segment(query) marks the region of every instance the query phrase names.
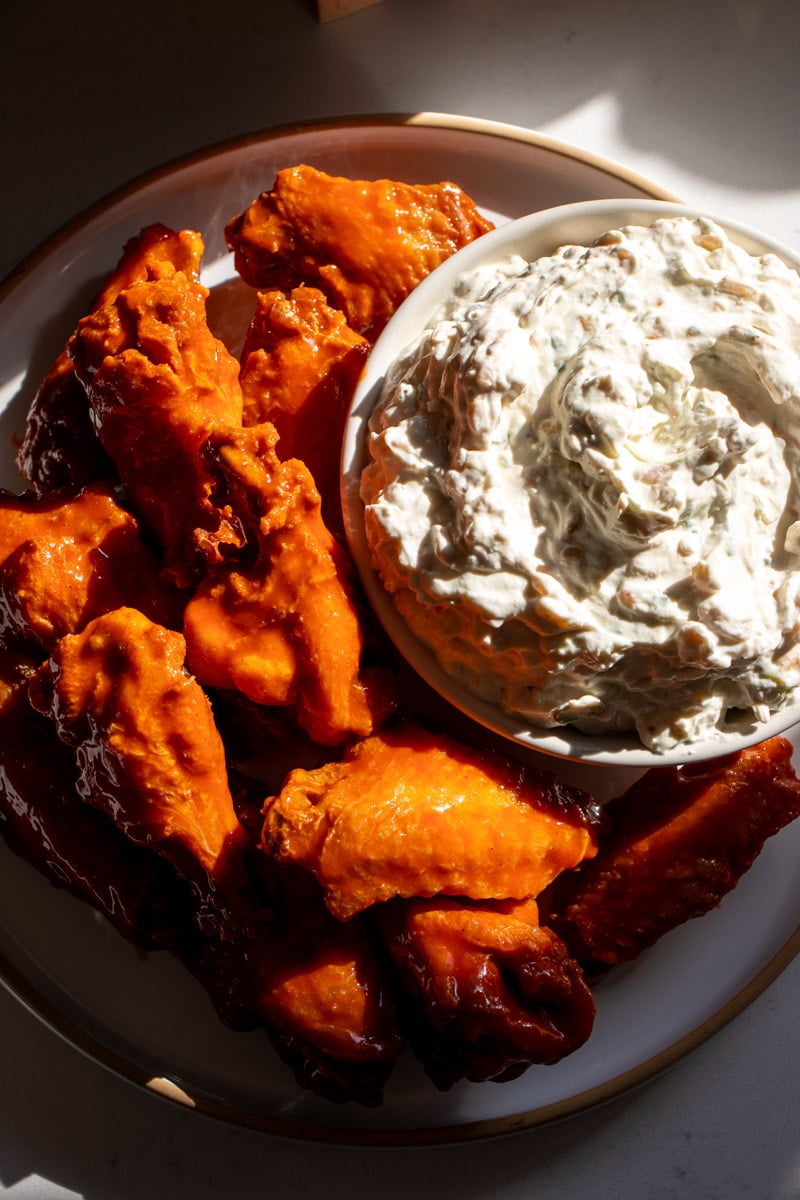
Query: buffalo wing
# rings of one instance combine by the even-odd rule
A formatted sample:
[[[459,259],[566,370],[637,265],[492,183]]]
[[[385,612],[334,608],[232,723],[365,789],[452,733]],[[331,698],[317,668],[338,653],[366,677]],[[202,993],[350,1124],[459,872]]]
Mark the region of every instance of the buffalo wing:
[[[294,862],[312,873],[322,886],[328,907],[339,919],[347,919],[371,905],[395,897],[465,896],[478,900],[534,897],[561,872],[595,853],[596,837],[592,811],[585,797],[560,786],[554,778],[533,772],[498,755],[470,750],[447,738],[410,725],[397,730],[386,730],[358,743],[341,760],[312,771],[296,770],[289,775],[280,794],[267,802],[262,840],[267,851],[283,861]]]
[[[385,718],[392,701],[386,673],[361,671],[363,640],[352,594],[349,561],[321,519],[319,497],[309,473],[297,459],[282,464],[274,452],[275,433],[269,424],[211,438],[206,451],[224,481],[234,511],[248,514],[255,546],[255,560],[223,565],[209,571],[186,607],[184,625],[190,668],[203,685],[214,688],[238,690],[259,705],[290,707],[302,728],[321,744],[335,744],[350,736],[367,734]]]
[[[0,494],[0,647],[29,647],[50,651],[62,635],[77,632],[96,615],[130,603],[157,621],[171,625],[180,620],[182,597],[159,580],[157,560],[141,539],[136,520],[119,506],[110,487],[96,483],[75,494],[58,493],[40,497]]]
[[[236,817],[228,785],[223,748],[206,695],[184,668],[185,644],[181,634],[161,627],[133,608],[121,608],[90,621],[82,632],[62,638],[31,688],[34,706],[53,721],[60,739],[74,750],[79,769],[77,789],[82,800],[108,814],[134,844],[154,847],[204,891],[207,881],[226,892],[228,864],[242,840],[243,830]]]
[[[387,180],[360,181],[331,176],[306,164],[278,171],[271,191],[263,193],[225,228],[240,276],[255,288],[289,291],[302,283],[321,289],[333,307],[341,309],[352,329],[373,341],[402,301],[424,277],[455,251],[494,227],[490,221],[481,215],[471,199],[453,183],[414,185]]]
[[[200,450],[214,428],[241,425],[242,401],[237,361],[208,329],[205,304],[207,291],[196,278],[165,263],[152,270],[149,278],[120,292],[112,302],[100,307],[81,321],[69,347],[79,376],[87,390],[93,422],[124,487],[128,503],[163,551],[168,572],[180,586],[191,584],[209,561],[216,561],[228,546],[237,549],[243,540],[236,516],[215,502],[215,481],[206,468]]]
[[[631,960],[673,928],[716,907],[753,863],[767,839],[800,815],[800,784],[791,765],[791,744],[784,738],[774,738],[723,760],[701,765],[651,770],[605,810],[612,827],[594,860],[562,875],[553,886],[542,919],[559,933],[577,959],[593,974]]]

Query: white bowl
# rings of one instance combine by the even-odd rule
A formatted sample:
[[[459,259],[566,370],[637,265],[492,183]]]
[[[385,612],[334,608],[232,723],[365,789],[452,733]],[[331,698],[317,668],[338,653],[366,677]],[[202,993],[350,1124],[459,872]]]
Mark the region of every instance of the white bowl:
[[[409,631],[374,568],[366,538],[360,487],[362,471],[367,461],[366,440],[368,420],[381,392],[386,373],[403,350],[419,335],[440,305],[450,297],[457,279],[465,273],[518,254],[530,260],[552,253],[562,244],[588,244],[610,229],[628,225],[648,225],[662,216],[708,217],[722,227],[734,241],[751,254],[774,253],[800,271],[800,256],[761,233],[709,211],[664,201],[597,200],[540,211],[502,225],[459,251],[427,277],[400,307],[375,344],[357,388],[346,425],[342,457],[342,500],[347,538],[369,602],[395,646],[413,668],[445,700],[489,730],[531,750],[578,762],[636,768],[669,765],[718,757],[783,732],[800,721],[800,704],[785,708],[755,729],[750,722],[740,731],[732,731],[709,740],[680,745],[663,752],[648,750],[635,735],[591,735],[566,726],[551,730],[531,725],[472,695],[447,674],[430,650]]]

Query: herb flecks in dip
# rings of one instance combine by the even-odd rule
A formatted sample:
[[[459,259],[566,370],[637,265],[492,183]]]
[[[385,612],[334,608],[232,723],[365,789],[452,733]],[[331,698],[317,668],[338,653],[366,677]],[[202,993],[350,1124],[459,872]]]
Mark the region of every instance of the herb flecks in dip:
[[[569,246],[530,264],[517,259],[463,280],[455,296],[390,372],[370,424],[369,461],[362,482],[369,544],[375,565],[404,619],[453,677],[476,695],[545,728],[568,724],[593,733],[635,730],[645,745],[657,751],[715,736],[733,722],[759,722],[795,698],[800,684],[800,498],[797,485],[800,426],[800,277],[775,256],[751,257],[709,220],[679,217],[610,232],[590,247]]]

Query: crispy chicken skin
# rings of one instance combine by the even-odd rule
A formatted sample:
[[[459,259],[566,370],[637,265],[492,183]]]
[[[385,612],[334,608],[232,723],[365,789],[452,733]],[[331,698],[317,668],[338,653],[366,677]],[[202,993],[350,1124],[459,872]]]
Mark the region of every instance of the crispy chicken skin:
[[[149,278],[120,292],[115,299],[81,320],[69,346],[78,375],[87,390],[93,420],[103,446],[113,462],[131,508],[162,548],[168,572],[180,586],[188,586],[208,562],[217,560],[224,546],[239,548],[242,539],[237,519],[214,502],[215,480],[209,474],[199,451],[213,429],[241,425],[242,405],[238,362],[208,328],[205,305],[207,291],[193,276],[164,263],[151,269]]]
[[[497,755],[470,750],[447,738],[407,724],[398,730],[387,730],[357,743],[342,758],[314,771],[297,770],[289,774],[279,795],[267,801],[262,839],[265,849],[279,859],[303,866],[319,880],[330,912],[343,921],[371,905],[397,896],[425,898],[440,894],[481,899],[534,898],[559,872],[595,853],[596,837],[591,815],[579,793],[571,793],[549,776],[540,775]]]
[[[800,784],[791,765],[792,746],[785,738],[774,738],[720,761],[680,768],[660,768],[650,771],[605,810],[612,823],[595,860],[561,876],[552,887],[542,919],[561,936],[577,959],[593,974],[634,958],[672,928],[715,907],[751,866],[767,839],[800,815]]]
[[[326,914],[329,924],[323,928],[304,907],[295,920],[284,914],[276,921],[225,921],[219,937],[187,939],[180,952],[185,965],[206,989],[221,1020],[232,1029],[265,1031],[281,1059],[291,1068],[299,1085],[332,1102],[355,1102],[369,1107],[381,1104],[385,1084],[404,1045],[396,1020],[390,977],[372,939],[358,922],[338,923]]]
[[[97,615],[125,604],[133,605],[158,622],[173,626],[181,621],[182,597],[159,579],[157,558],[142,541],[136,520],[119,506],[111,489],[100,482],[75,493],[60,492],[37,497],[30,493],[19,496],[0,493],[0,648],[24,647],[39,648],[48,653],[63,634],[76,632]]]
[[[339,490],[340,453],[345,420],[352,396],[369,351],[369,343],[347,325],[343,313],[330,307],[319,289],[302,286],[287,295],[279,291],[259,293],[255,313],[247,334],[242,357],[241,381],[244,399],[244,423],[250,425],[270,420],[279,434],[277,452],[281,459],[298,458],[308,467],[322,498],[322,513],[328,527],[338,531],[342,524]]]
[[[225,481],[234,511],[248,512],[257,546],[255,561],[212,568],[187,605],[183,622],[190,668],[203,685],[219,689],[236,689],[258,704],[290,707],[301,727],[316,741],[328,745],[369,733],[387,717],[393,703],[387,672],[361,671],[363,640],[351,590],[349,561],[322,521],[318,493],[308,472],[300,461],[279,462],[274,451],[275,429],[267,423],[210,439],[207,450]]]
[[[436,897],[431,900],[390,901],[378,911],[378,923],[398,974],[406,1001],[400,1005],[408,1024],[411,1044],[434,1083],[443,1091],[460,1079],[501,1082],[516,1077],[533,1064],[553,1064],[582,1045],[592,1032],[595,1011],[593,999],[579,968],[555,933],[539,926],[536,902],[478,903]]]
[[[85,389],[75,373],[73,363],[66,345],[56,358],[37,391],[28,413],[24,437],[17,455],[18,470],[39,494],[67,487],[79,487],[114,473],[94,430]],[[122,255],[92,307],[96,309],[112,303],[119,293],[134,283],[144,281],[153,265],[166,262],[194,277],[198,277],[203,247],[199,235],[191,231],[173,231],[157,223],[147,227],[126,243]]]
[[[226,236],[243,280],[256,288],[289,291],[303,283],[321,289],[333,307],[341,309],[352,329],[373,342],[395,310],[418,283],[451,254],[494,227],[479,212],[471,199],[454,184],[413,185],[389,180],[360,181],[331,176],[306,164],[278,171],[271,191],[265,192],[226,226]]]
[[[52,719],[60,739],[74,750],[79,770],[77,789],[81,799],[111,816],[120,830],[135,844],[155,847],[190,879],[203,879],[202,873],[224,884],[227,857],[244,832],[235,815],[227,780],[223,748],[206,695],[184,668],[185,646],[182,635],[154,623],[133,608],[121,608],[91,621],[81,633],[62,638],[30,689],[36,709]]]

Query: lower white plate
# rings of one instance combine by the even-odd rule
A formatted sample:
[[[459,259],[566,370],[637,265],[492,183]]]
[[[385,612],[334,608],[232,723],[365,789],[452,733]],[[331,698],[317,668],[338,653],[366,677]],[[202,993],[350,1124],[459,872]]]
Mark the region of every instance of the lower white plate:
[[[718,910],[673,932],[635,964],[612,975],[595,989],[598,1012],[595,1030],[586,1046],[556,1067],[533,1068],[512,1084],[459,1085],[447,1094],[437,1092],[409,1057],[397,1066],[381,1110],[330,1105],[299,1089],[262,1034],[234,1034],[221,1027],[204,993],[182,967],[164,955],[139,956],[90,909],[54,888],[0,845],[0,975],[5,985],[52,1028],[108,1068],[175,1101],[250,1127],[320,1140],[386,1143],[458,1140],[509,1132],[579,1111],[652,1076],[720,1027],[765,987],[800,948],[797,915],[800,910],[800,825],[799,821],[771,841],[754,867]],[[139,180],[64,229],[17,270],[0,297],[0,486],[19,489],[12,451],[37,383],[128,237],[151,220],[200,230],[206,239],[208,282],[220,286],[232,273],[222,234],[224,223],[271,183],[277,168],[303,162],[352,177],[394,177],[418,183],[454,179],[497,221],[561,203],[610,197],[673,199],[667,191],[614,164],[524,129],[444,115],[417,114],[349,120],[284,128],[217,147]],[[608,792],[608,776],[580,780]]]

